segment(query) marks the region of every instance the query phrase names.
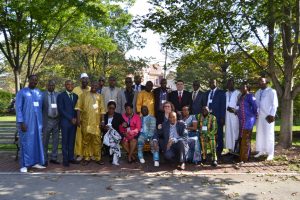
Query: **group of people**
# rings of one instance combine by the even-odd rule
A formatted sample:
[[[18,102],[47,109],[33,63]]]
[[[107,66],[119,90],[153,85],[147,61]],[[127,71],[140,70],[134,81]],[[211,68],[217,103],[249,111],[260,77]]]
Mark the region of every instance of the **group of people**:
[[[105,87],[105,78],[101,77],[98,81],[92,81],[89,87],[89,77],[85,72],[80,75],[81,85],[74,88],[74,83],[70,80],[65,81],[65,91],[60,93],[55,91],[55,84],[54,80],[49,80],[46,91],[42,92],[36,88],[39,78],[35,75],[29,76],[29,86],[18,91],[16,99],[16,113],[21,147],[20,172],[27,172],[28,167],[39,168],[47,168],[48,162],[59,165],[58,154],[59,134],[61,129],[63,166],[67,167],[71,164],[77,164],[88,165],[92,160],[100,165],[104,164],[102,155],[109,155],[112,165],[119,165],[122,147],[126,152],[128,164],[137,161],[143,164],[146,162],[144,156],[145,145],[152,151],[154,167],[159,167],[161,154],[166,160],[180,163],[178,167],[183,170],[187,162],[196,163],[211,161],[211,166],[217,166],[224,148],[228,149],[230,154],[238,154],[241,162],[245,162],[249,160],[251,149],[252,126],[257,125],[256,144],[257,157],[267,154],[267,160],[272,160],[274,156],[274,134],[275,116],[278,105],[276,92],[268,86],[267,78],[259,78],[259,89],[255,95],[251,93],[249,85],[245,83],[236,90],[233,79],[228,80],[226,92],[217,87],[217,80],[209,80],[209,90],[205,92],[201,91],[199,81],[193,81],[193,92],[184,90],[184,81],[177,79],[175,91],[171,91],[167,86],[167,79],[161,79],[160,87],[153,89],[152,81],[147,81],[145,86],[141,85],[141,76],[134,76],[134,83],[131,77],[125,77],[125,88],[121,89],[116,86],[116,79],[112,75],[108,80],[108,86]],[[52,136],[52,150],[50,160],[48,156],[48,149],[50,136]]]

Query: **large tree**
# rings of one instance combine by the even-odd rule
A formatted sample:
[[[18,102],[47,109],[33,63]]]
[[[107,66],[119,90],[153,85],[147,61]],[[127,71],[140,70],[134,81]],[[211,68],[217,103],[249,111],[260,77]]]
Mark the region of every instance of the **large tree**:
[[[258,69],[269,77],[270,77],[279,97],[281,110],[280,144],[286,148],[290,147],[292,143],[293,109],[293,101],[300,92],[300,82],[294,79],[300,75],[299,64],[299,33],[300,29],[299,10],[299,0],[288,0],[284,1],[278,0],[256,0],[252,1],[240,0],[242,1],[228,0],[224,1],[218,0],[185,1],[181,0],[152,0],[151,2],[154,6],[153,10],[145,18],[144,25],[162,33],[167,33],[169,37],[170,41],[177,41],[182,42],[182,45],[186,46],[204,41],[211,45],[218,45],[218,41],[225,37],[229,45],[233,45],[239,48]],[[253,44],[260,45],[267,55],[267,60],[260,60],[254,57],[252,48]]]
[[[112,20],[111,16],[116,12],[120,12],[121,2],[125,3],[122,6],[133,3],[131,0],[126,0],[122,1],[116,0],[107,1],[89,0],[50,0],[0,0],[0,49],[13,71],[15,78],[15,85],[16,93],[20,88],[20,75],[23,69],[26,68],[26,74],[24,82],[26,81],[27,77],[41,67],[48,53],[57,43],[62,42],[63,34],[72,31],[75,26],[78,31],[78,27],[85,26],[87,21],[91,22],[91,25],[96,22],[105,28],[110,25]],[[114,20],[122,22],[122,20],[127,19],[127,14],[124,10],[123,13],[118,15]],[[90,30],[84,30],[81,33],[82,37],[85,32],[90,34],[93,30],[93,26],[89,25]],[[92,39],[97,40],[97,38]]]

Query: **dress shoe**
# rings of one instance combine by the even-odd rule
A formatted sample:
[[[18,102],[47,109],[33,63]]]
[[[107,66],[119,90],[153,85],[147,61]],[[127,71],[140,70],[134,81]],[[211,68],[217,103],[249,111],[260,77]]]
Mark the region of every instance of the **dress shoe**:
[[[80,161],[84,158],[83,157],[79,156],[75,159],[78,161]]]
[[[185,163],[181,163],[179,167],[180,170],[185,170]]]
[[[216,167],[217,167],[218,164],[216,160],[214,160],[213,162],[212,160],[211,166]]]
[[[262,152],[260,152],[253,157],[258,158],[259,158],[259,157],[264,155],[264,153]]]
[[[265,160],[270,161],[274,159],[274,156],[272,155],[268,155],[267,159]]]
[[[104,165],[104,162],[100,160],[95,162],[100,165]]]
[[[20,172],[23,173],[27,173],[28,171],[27,167],[22,167],[21,169],[20,167]]]
[[[63,162],[63,166],[65,167],[69,167],[69,162]]]
[[[45,169],[46,167],[39,164],[36,164],[32,166],[32,168],[41,169]]]
[[[59,164],[61,163],[56,160],[50,160],[50,163],[55,164]]]
[[[74,160],[69,160],[68,162],[72,164],[80,164],[80,161]]]
[[[82,160],[81,163],[81,165],[85,166],[89,164],[90,161],[88,160]]]

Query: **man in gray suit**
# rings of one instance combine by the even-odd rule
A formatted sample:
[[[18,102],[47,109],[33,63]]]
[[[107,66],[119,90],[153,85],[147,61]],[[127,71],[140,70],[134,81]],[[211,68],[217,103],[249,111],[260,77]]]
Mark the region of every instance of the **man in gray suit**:
[[[125,113],[125,106],[124,108],[125,103],[129,103],[133,105],[134,109],[133,107],[134,114],[136,111],[136,101],[138,92],[136,91],[132,88],[133,82],[131,77],[126,77],[125,80],[125,89],[120,90],[118,94],[116,112],[121,113],[121,114]]]
[[[206,102],[207,102],[205,93],[200,90],[200,82],[197,80],[196,79],[193,83],[192,101],[192,114],[194,115],[198,115],[196,114],[202,113],[203,107],[206,106]]]
[[[55,81],[51,80],[48,81],[47,89],[48,90],[43,93],[43,104],[42,108],[43,114],[43,140],[44,148],[45,166],[49,165],[48,164],[48,146],[51,133],[52,135],[52,152],[51,156],[50,163],[55,164],[60,164],[57,160],[58,153],[59,135],[59,114],[57,108],[57,97],[59,93],[54,91],[55,89]]]

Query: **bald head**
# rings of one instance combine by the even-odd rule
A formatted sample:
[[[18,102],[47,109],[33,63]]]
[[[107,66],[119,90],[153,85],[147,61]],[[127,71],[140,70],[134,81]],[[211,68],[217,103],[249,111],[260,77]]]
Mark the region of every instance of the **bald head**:
[[[177,116],[176,112],[174,112],[172,111],[169,115],[169,121],[171,124],[175,124],[177,120]]]

